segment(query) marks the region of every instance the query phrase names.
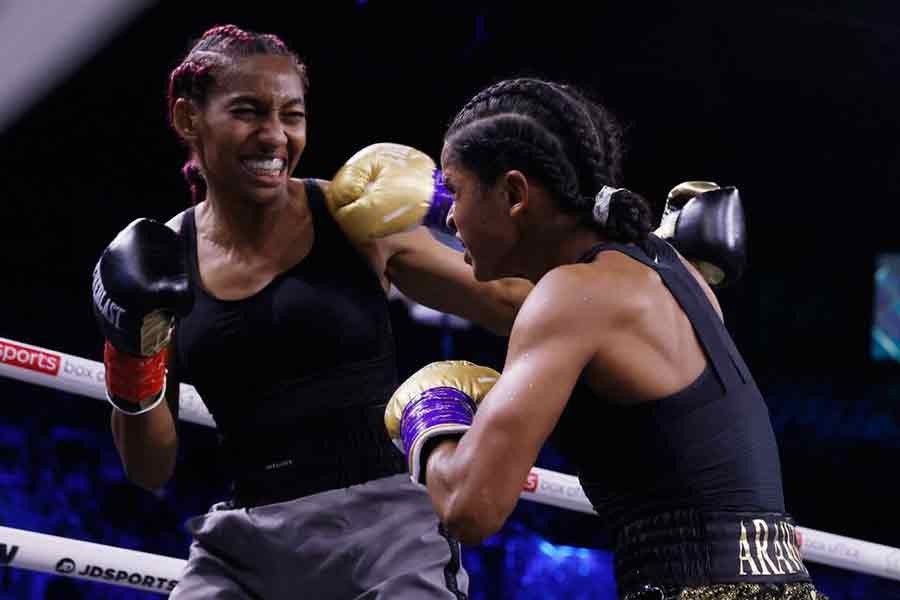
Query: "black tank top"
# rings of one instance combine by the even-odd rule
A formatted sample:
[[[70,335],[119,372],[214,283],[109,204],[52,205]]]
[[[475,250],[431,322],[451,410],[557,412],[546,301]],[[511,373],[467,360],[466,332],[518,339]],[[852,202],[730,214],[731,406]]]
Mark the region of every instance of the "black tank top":
[[[619,251],[656,271],[688,317],[707,358],[707,367],[697,380],[674,395],[643,404],[625,407],[611,405],[596,396],[583,381],[579,382],[552,437],[560,451],[576,465],[583,489],[606,524],[614,528],[640,517],[681,509],[784,512],[784,506],[779,456],[767,406],[724,325],[698,283],[681,262],[674,250],[661,239],[651,235],[640,247],[613,243],[597,245],[580,259],[588,263],[601,251]]]
[[[405,470],[403,459],[384,432],[383,405],[397,386],[395,355],[386,294],[370,265],[349,242],[327,211],[321,189],[310,179],[304,182],[312,215],[315,240],[308,255],[253,296],[234,301],[217,299],[203,287],[198,266],[194,208],[185,211],[181,229],[188,255],[194,298],[193,311],[176,325],[177,370],[184,381],[193,384],[217,422],[226,470],[235,480],[235,497],[240,505],[268,503],[353,484]]]

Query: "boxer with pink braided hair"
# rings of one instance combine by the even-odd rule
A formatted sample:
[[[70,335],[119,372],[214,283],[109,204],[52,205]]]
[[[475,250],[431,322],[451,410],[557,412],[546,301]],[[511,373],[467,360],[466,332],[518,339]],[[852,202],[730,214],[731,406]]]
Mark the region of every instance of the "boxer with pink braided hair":
[[[392,282],[413,300],[465,317],[497,332],[507,331],[530,285],[522,279],[484,285],[473,278],[460,253],[439,242],[421,227],[366,241],[349,238],[325,198],[329,194],[360,223],[358,206],[348,207],[360,193],[338,189],[341,183],[291,177],[306,145],[306,98],[309,86],[305,64],[278,38],[226,25],[208,30],[170,75],[167,98],[170,122],[190,153],[184,169],[194,204],[165,225],[139,218],[118,235],[97,264],[94,281],[95,312],[107,340],[105,354],[114,439],[129,478],[146,489],[159,489],[173,474],[177,443],[178,383],[186,380],[197,388],[217,423],[225,469],[233,482],[233,496],[187,523],[194,539],[185,571],[171,597],[180,600],[216,598],[466,598],[468,583],[456,542],[440,527],[426,495],[403,475],[403,459],[383,430],[381,417],[385,402],[398,381],[386,290]],[[398,170],[407,182],[413,167],[401,163],[384,177],[360,186],[394,198],[389,174]],[[425,160],[424,180],[430,185],[432,174]],[[414,150],[392,145],[389,150],[406,153]]]

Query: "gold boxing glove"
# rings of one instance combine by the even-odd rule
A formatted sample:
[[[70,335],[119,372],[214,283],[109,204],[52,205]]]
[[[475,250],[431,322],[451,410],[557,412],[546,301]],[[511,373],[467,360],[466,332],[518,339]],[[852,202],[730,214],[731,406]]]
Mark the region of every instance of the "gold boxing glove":
[[[501,375],[495,370],[469,362],[456,360],[436,362],[426,365],[407,379],[393,394],[386,407],[384,418],[387,431],[392,440],[405,454],[412,482],[424,484],[426,458],[421,455],[426,442],[436,437],[448,435],[462,435],[471,425],[477,405],[487,394]]]
[[[350,239],[356,242],[363,242],[408,230],[423,224],[430,227],[444,228],[447,214],[452,203],[452,196],[444,186],[440,171],[428,155],[412,147],[391,143],[378,143],[364,148],[351,157],[337,172],[326,192],[327,204],[336,221]]]

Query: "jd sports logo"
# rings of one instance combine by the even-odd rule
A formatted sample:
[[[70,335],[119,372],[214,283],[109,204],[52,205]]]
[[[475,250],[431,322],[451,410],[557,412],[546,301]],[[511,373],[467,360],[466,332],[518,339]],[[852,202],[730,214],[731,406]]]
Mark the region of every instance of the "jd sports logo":
[[[121,584],[128,584],[155,590],[170,592],[174,589],[178,582],[177,580],[148,575],[111,568],[105,568],[97,565],[87,564],[82,567],[80,571],[76,571],[77,567],[75,561],[67,557],[59,560],[55,567],[56,572],[66,575],[78,577],[96,579]]]
[[[20,547],[13,545],[9,546],[3,543],[0,543],[0,564],[9,565],[14,559]]]
[[[74,572],[76,568],[76,564],[72,559],[68,558],[62,558],[56,565],[55,570],[60,573],[66,574]]]

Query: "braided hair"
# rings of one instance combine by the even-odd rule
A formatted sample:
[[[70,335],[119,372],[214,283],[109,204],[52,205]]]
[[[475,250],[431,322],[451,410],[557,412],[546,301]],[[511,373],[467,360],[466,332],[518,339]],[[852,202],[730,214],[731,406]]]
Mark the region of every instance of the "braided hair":
[[[621,178],[622,144],[621,128],[605,107],[591,101],[573,87],[539,79],[522,78],[501,81],[477,93],[455,116],[445,136],[445,148],[449,158],[472,172],[484,182],[493,182],[502,174],[513,169],[521,170],[546,185],[563,211],[583,217],[583,222],[615,241],[631,242],[643,240],[652,229],[650,207],[641,196],[626,189],[617,190],[611,196],[608,215],[601,224],[593,216],[595,198],[604,186],[619,187]]]
[[[304,91],[308,91],[309,83],[306,66],[296,53],[292,52],[280,38],[274,35],[246,31],[234,25],[221,25],[209,29],[195,42],[183,60],[170,74],[168,82],[167,99],[169,121],[174,125],[174,107],[178,98],[187,98],[200,107],[205,105],[211,88],[215,83],[216,70],[231,64],[237,59],[258,54],[278,55],[290,58],[296,67]],[[181,169],[190,189],[193,203],[201,202],[206,192],[206,183],[199,164],[192,155]]]

